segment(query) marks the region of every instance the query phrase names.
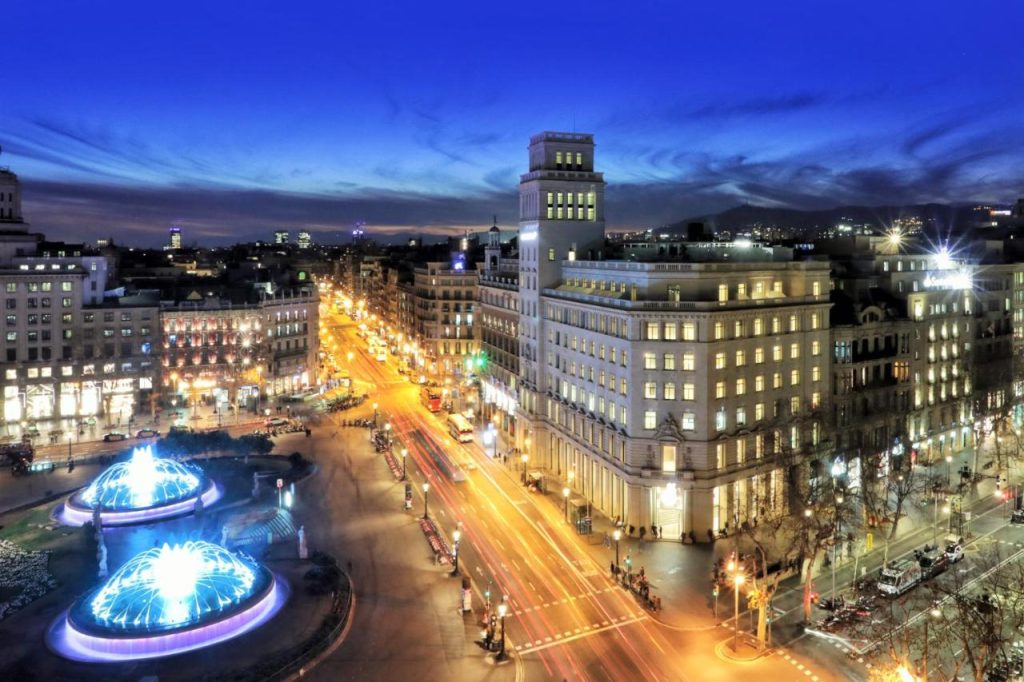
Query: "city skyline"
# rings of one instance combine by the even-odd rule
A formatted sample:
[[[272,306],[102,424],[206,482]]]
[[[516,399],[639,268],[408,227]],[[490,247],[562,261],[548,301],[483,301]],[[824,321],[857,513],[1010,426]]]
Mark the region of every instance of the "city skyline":
[[[676,10],[660,4],[617,17],[612,6],[566,6],[554,12],[523,6],[511,11],[449,6],[446,16],[408,8],[391,17],[374,8],[236,12],[230,8],[162,13],[139,8],[78,15],[70,8],[54,19],[27,5],[12,9],[6,96],[0,110],[0,164],[11,167],[25,182],[25,214],[35,227],[56,237],[93,239],[113,234],[128,242],[157,247],[173,223],[200,243],[231,240],[241,228],[269,239],[275,229],[310,230],[315,239],[330,240],[362,221],[370,233],[439,233],[487,226],[492,215],[509,228],[516,223],[515,190],[527,135],[539,129],[594,131],[601,141],[597,151],[608,177],[608,229],[650,227],[744,203],[795,208],[966,201],[1011,202],[1024,190],[1024,174],[1017,154],[1024,137],[1019,121],[1021,57],[993,33],[1022,10],[993,3],[971,8],[864,5],[842,11],[795,5],[770,13],[754,4],[736,3],[728,8]]]

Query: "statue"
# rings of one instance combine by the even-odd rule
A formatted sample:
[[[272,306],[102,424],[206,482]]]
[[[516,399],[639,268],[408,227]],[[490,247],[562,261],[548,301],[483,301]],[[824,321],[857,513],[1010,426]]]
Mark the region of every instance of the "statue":
[[[306,540],[304,526],[300,526],[297,533],[298,537],[298,543],[299,559],[308,559],[308,548],[306,544]]]
[[[99,541],[97,552],[98,566],[98,577],[101,579],[108,577],[107,550],[101,534]]]

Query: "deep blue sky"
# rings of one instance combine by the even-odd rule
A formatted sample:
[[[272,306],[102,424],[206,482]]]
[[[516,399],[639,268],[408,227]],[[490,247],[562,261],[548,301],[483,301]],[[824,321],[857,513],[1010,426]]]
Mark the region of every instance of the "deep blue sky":
[[[614,2],[474,3],[422,2],[243,3],[41,2],[5,3],[0,44],[0,162],[18,172],[25,182],[26,218],[53,237],[113,235],[139,243],[161,242],[170,222],[179,222],[190,240],[267,236],[276,226],[335,233],[363,220],[373,229],[400,230],[487,225],[492,214],[509,227],[517,220],[516,183],[525,166],[528,135],[543,130],[581,130],[597,134],[598,164],[609,182],[609,228],[651,226],[745,202],[802,207],[965,200],[1012,201],[1024,190],[1024,3],[952,0],[831,2]]]

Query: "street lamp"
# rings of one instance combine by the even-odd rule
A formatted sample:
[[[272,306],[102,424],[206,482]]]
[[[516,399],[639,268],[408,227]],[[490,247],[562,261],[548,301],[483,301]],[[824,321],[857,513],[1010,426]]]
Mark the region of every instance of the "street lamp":
[[[390,449],[391,443],[391,437],[390,432],[392,428],[390,422],[384,423],[384,428],[386,435],[387,444]]]
[[[379,405],[375,401],[372,406],[374,414],[373,421],[373,425],[376,430],[377,425],[378,415],[378,411]]]
[[[951,455],[946,455],[945,460],[947,464],[947,486],[951,489],[951,464],[953,459]]]
[[[838,490],[835,496],[836,507],[835,508],[835,524],[833,536],[832,561],[832,601],[834,606],[836,598],[836,566],[837,560],[836,551],[838,547],[839,549],[841,520],[839,514],[839,506],[843,504],[844,498],[842,490]]]
[[[423,482],[422,488],[424,495],[424,519],[429,519],[428,510],[428,501],[429,483]]]
[[[497,661],[505,661],[508,657],[505,648],[505,618],[507,614],[507,603],[503,600],[498,606],[498,613],[501,625],[501,636],[499,652],[495,659]]]
[[[525,486],[526,483],[526,473],[527,463],[529,459],[529,454],[523,453],[521,457],[522,465],[522,481]]]
[[[616,557],[615,562],[616,572],[618,571],[619,563],[619,544],[621,537],[621,531],[617,527],[613,532],[613,538],[615,542],[615,547]]]
[[[402,458],[402,481],[407,480],[407,475],[406,460],[408,452],[406,448],[402,448],[401,452]]]
[[[457,576],[459,573],[458,565],[459,545],[461,534],[460,530],[456,529],[453,533],[453,569],[451,573],[452,576]]]
[[[564,509],[565,519],[568,524],[568,501],[570,493],[570,489],[568,487],[564,487],[562,491],[563,496],[564,500]]]
[[[738,651],[738,618],[739,596],[740,589],[745,581],[745,576],[741,573],[736,573],[734,577],[734,583],[735,587],[734,592],[735,597],[734,620],[734,629],[733,650]]]

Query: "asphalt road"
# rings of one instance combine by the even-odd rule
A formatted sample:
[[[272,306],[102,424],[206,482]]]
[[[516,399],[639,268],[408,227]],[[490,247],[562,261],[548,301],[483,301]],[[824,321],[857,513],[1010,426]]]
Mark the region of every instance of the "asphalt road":
[[[409,468],[417,498],[412,511],[402,513],[409,521],[423,514],[422,481],[429,482],[428,512],[450,539],[455,528],[461,529],[460,571],[474,580],[476,618],[483,608],[482,593],[489,588],[495,600],[508,595],[508,645],[518,666],[518,680],[748,680],[759,675],[771,680],[830,679],[827,673],[811,675],[779,654],[742,664],[727,661],[718,654],[721,643],[729,640],[729,630],[714,626],[682,630],[669,628],[652,618],[632,597],[609,579],[607,562],[601,565],[584,550],[585,539],[577,536],[557,510],[520,485],[518,472],[492,460],[478,444],[456,444],[439,419],[419,405],[418,388],[402,378],[391,365],[371,358],[355,333],[355,324],[331,315],[325,318],[340,359],[350,350],[355,354],[349,366],[353,378],[366,380],[375,387],[367,404],[378,402],[382,417],[391,420],[392,432],[409,449]],[[371,513],[362,523],[340,509],[355,497],[388,497],[383,509],[393,509],[401,504],[401,489],[389,496],[381,488],[396,487],[380,455],[358,456],[340,452],[332,475],[321,478],[331,481],[332,514],[341,513],[344,520],[337,525],[338,543],[365,542],[371,557],[376,554],[372,528],[390,522]],[[405,624],[391,621],[423,621],[415,606],[404,604],[393,613],[389,604],[373,604],[375,618],[361,635],[351,634],[324,669],[336,671],[335,658],[355,666],[371,645]],[[454,593],[459,581],[431,569],[407,568],[408,562],[394,556],[401,569],[371,561],[372,571],[356,571],[357,579],[371,581],[378,587],[369,593],[381,596],[380,586],[392,580],[424,580],[425,591],[430,583],[447,582]],[[406,545],[393,549],[420,558],[427,544],[415,525]],[[464,465],[467,481],[454,483],[439,464],[446,456]],[[429,600],[420,606],[429,611],[437,608]],[[394,642],[408,641],[396,634]],[[475,657],[486,658],[478,648]],[[706,581],[704,574],[691,579]]]

